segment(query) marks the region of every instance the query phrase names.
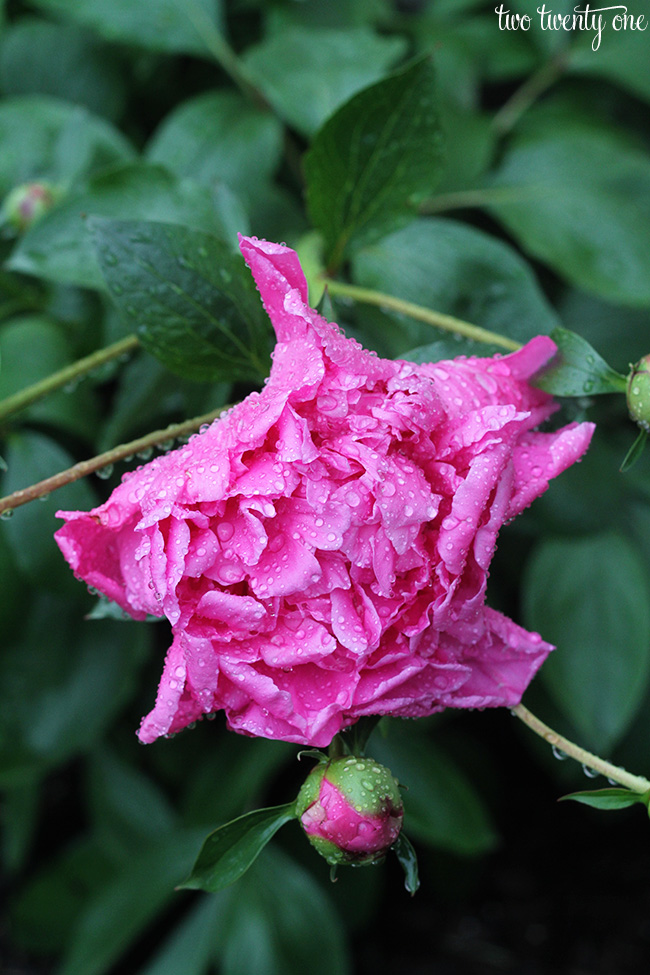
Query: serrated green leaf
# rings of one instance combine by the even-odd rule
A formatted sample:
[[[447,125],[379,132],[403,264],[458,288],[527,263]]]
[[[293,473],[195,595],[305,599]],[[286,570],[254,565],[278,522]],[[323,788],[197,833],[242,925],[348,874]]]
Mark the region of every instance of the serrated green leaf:
[[[252,811],[216,829],[206,839],[189,877],[181,884],[181,888],[200,889],[212,892],[221,890],[238,880],[248,869],[266,845],[280,828],[296,816],[295,803]]]
[[[308,207],[314,226],[323,233],[330,253],[330,263],[337,267],[350,245],[367,244],[396,229],[412,218],[414,205],[431,194],[441,173],[443,163],[442,134],[436,107],[436,81],[431,59],[425,58],[363,90],[342,106],[317,133],[304,162]]]
[[[221,0],[149,0],[145,3],[131,0],[113,0],[109,5],[103,0],[34,0],[34,5],[43,10],[92,28],[109,41],[119,41],[158,51],[191,53],[205,56],[209,50],[205,39],[211,30],[215,30],[220,26]]]
[[[585,737],[589,746],[598,750],[611,748],[627,729],[643,699],[650,672],[650,585],[642,558],[631,542],[618,534],[604,533],[580,538],[541,541],[526,568],[524,578],[524,612],[527,625],[557,647],[541,669],[541,678],[556,704]]]
[[[293,26],[278,31],[247,51],[244,59],[252,78],[282,118],[304,135],[309,136],[344,102],[360,89],[374,83],[406,52],[406,39],[394,36],[381,36],[365,26],[341,30]]]
[[[239,255],[234,255],[228,246],[214,236],[174,225],[141,221],[112,221],[94,219],[90,224],[99,264],[113,298],[126,321],[130,321],[145,348],[175,373],[197,380],[262,380],[269,371],[270,329],[251,277]]]
[[[557,326],[551,333],[551,337],[558,347],[558,353],[549,366],[535,378],[534,384],[552,395],[569,397],[624,392],[626,387],[626,379],[611,368],[583,337],[571,331]]]
[[[647,806],[648,796],[639,794],[626,789],[609,788],[606,789],[573,793],[560,797],[559,801],[572,800],[603,810],[613,810],[625,808],[638,803]]]
[[[397,857],[404,872],[405,878],[405,888],[412,895],[416,893],[420,886],[418,866],[416,853],[412,845],[402,831],[392,849]]]
[[[100,289],[105,285],[88,233],[88,219],[92,216],[122,219],[139,219],[151,221],[166,221],[190,226],[221,235],[223,226],[215,196],[203,186],[188,180],[182,180],[160,167],[142,163],[135,163],[100,173],[68,195],[60,205],[45,216],[26,233],[12,253],[7,265],[10,269],[60,283]]]

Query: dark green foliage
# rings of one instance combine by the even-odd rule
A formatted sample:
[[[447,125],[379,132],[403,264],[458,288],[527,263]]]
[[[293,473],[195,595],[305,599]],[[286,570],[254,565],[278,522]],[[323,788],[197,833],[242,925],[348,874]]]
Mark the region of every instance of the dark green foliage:
[[[298,248],[318,301],[324,273],[456,317],[521,343],[542,332],[555,338],[560,352],[536,382],[562,400],[552,424],[590,418],[599,425],[590,452],[501,535],[489,582],[488,601],[558,645],[533,685],[542,718],[642,773],[650,768],[650,458],[620,395],[629,366],[650,351],[650,32],[605,30],[597,51],[589,33],[500,31],[493,4],[472,0],[395,3],[384,0],[105,0],[0,0],[0,400],[134,331],[143,348],[0,421],[0,476],[3,496],[132,438],[236,401],[262,383],[270,367],[271,329],[237,249],[237,232],[264,235]],[[57,509],[90,508],[147,454],[24,506],[0,524],[0,766],[3,873],[9,894],[0,947],[2,969],[57,971],[58,975],[343,975],[358,969],[350,945],[363,945],[360,975],[379,970],[366,944],[402,943],[395,921],[411,893],[419,885],[414,847],[402,836],[384,865],[347,873],[332,888],[321,863],[290,820],[303,773],[293,745],[232,735],[219,719],[142,749],[133,733],[152,704],[170,628],[115,618],[72,577],[53,540]],[[510,716],[447,714],[417,722],[381,721],[367,747],[404,784],[405,828],[420,858],[426,937],[441,909],[477,890],[488,864],[504,854],[498,840],[528,823],[541,844],[558,795],[604,810],[648,801],[618,788],[579,791],[585,780],[514,734]],[[425,361],[505,351],[444,333],[393,310],[348,301],[331,292],[324,305],[348,332],[381,355]],[[20,234],[1,208],[12,189],[35,181],[56,188],[51,209]],[[422,965],[403,946],[395,970],[437,965],[429,940]],[[632,810],[629,821],[635,850],[647,843],[646,821]],[[541,778],[535,809],[519,784]],[[186,887],[209,887],[215,893],[175,892],[196,864]],[[647,15],[645,0],[627,0],[630,13]],[[511,955],[494,954],[495,964],[519,970]],[[559,814],[594,815],[569,803]],[[529,13],[531,4],[512,0],[512,12]],[[572,13],[575,3],[557,1],[552,10]],[[438,938],[451,953],[455,935]]]

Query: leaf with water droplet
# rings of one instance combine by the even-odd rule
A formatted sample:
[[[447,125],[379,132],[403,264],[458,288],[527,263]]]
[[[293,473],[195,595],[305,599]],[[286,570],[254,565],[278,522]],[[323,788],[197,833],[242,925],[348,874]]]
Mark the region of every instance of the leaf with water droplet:
[[[252,279],[240,256],[233,254],[229,246],[212,235],[183,226],[156,222],[111,220],[91,217],[89,224],[101,269],[118,309],[135,320],[136,333],[147,350],[173,372],[197,381],[238,380],[260,382],[269,373],[271,330]],[[106,252],[118,256],[117,265],[105,260]]]
[[[551,333],[551,337],[558,347],[558,352],[549,365],[534,380],[534,384],[552,395],[570,397],[625,392],[626,379],[610,367],[598,354],[585,339],[576,333],[558,326]]]
[[[308,206],[314,226],[324,235],[330,257],[338,266],[351,241],[356,245],[371,242],[407,223],[415,214],[414,206],[433,192],[443,168],[443,135],[436,106],[436,81],[432,61],[427,56],[356,94],[332,115],[317,133],[305,160]]]
[[[603,810],[612,810],[625,808],[638,803],[647,806],[649,797],[647,793],[643,794],[622,788],[610,788],[598,790],[572,793],[561,797],[558,801],[573,800]]]
[[[391,849],[396,855],[403,869],[405,877],[405,886],[407,891],[413,896],[420,886],[417,856],[412,845],[403,832],[401,832],[397,840]]]

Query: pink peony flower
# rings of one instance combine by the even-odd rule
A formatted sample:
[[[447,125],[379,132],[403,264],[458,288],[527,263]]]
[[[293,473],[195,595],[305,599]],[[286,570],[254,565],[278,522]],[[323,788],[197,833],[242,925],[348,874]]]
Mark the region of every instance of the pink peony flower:
[[[403,818],[403,805],[397,782],[388,769],[369,759],[351,756],[320,763],[309,774],[298,795],[296,808],[300,822],[312,845],[330,864],[353,863],[358,864],[378,862],[399,837]]]
[[[557,351],[551,339],[542,335],[507,357],[467,358],[424,365],[379,359],[308,307],[306,283],[295,252],[284,246],[242,237],[241,248],[255,278],[278,339],[268,383],[182,447],[126,475],[107,501],[90,512],[59,512],[67,523],[55,533],[58,544],[76,574],[136,618],[166,615],[173,633],[155,705],[138,732],[144,743],[180,729],[205,714],[224,709],[230,728],[243,733],[320,746],[363,715],[423,716],[450,707],[514,706],[552,647],[485,604],[487,574],[499,529],[545,490],[550,480],[579,458],[590,443],[593,424],[572,424],[549,434],[533,430],[557,408],[552,398],[527,382]]]

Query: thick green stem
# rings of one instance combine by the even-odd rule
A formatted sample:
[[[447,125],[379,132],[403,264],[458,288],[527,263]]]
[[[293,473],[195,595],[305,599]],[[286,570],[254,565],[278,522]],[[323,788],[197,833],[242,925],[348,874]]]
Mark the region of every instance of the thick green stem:
[[[139,346],[139,341],[136,336],[132,335],[109,346],[96,351],[90,355],[71,364],[0,402],[0,421],[32,404],[36,401],[69,384],[75,382],[99,367],[119,357],[127,355]]]
[[[587,751],[553,730],[534,715],[524,705],[520,704],[511,711],[517,717],[551,746],[579,762],[584,766],[636,793],[644,794],[650,790],[650,781],[644,777],[631,774],[624,769],[613,764]]]
[[[331,293],[357,301],[373,305],[400,313],[438,328],[479,342],[496,345],[512,351],[521,348],[521,344],[506,337],[445,314],[433,311],[408,301],[380,292],[352,285],[326,278],[325,283]]]
[[[128,459],[135,454],[195,431],[203,425],[211,422],[229,407],[222,406],[214,411],[154,432],[125,444],[120,445],[90,459],[79,463],[59,473],[0,499],[0,515],[38,498],[46,496],[54,490],[123,460]]]

